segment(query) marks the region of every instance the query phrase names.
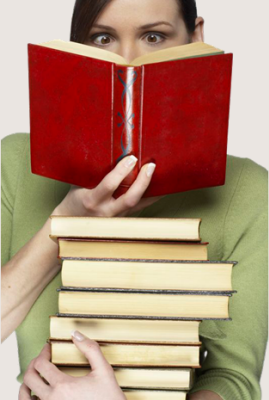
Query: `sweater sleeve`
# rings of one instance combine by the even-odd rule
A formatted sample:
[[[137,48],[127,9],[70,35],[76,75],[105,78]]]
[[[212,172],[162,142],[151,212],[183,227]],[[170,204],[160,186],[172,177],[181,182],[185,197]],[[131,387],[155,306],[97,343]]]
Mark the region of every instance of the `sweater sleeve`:
[[[1,142],[1,265],[3,266],[10,258],[10,253],[12,233],[12,226],[14,205],[16,198],[16,190],[20,169],[20,163],[28,142],[28,134],[13,134],[5,137]]]
[[[216,393],[224,400],[261,400],[261,392],[259,382],[262,370],[267,340],[267,239],[268,234],[267,229],[268,218],[267,209],[267,189],[268,183],[266,170],[249,159],[245,159],[241,174],[235,191],[229,206],[223,230],[223,260],[239,261],[233,271],[233,289],[238,291],[230,300],[229,310],[232,321],[218,321],[217,325],[227,337],[223,340],[215,341],[204,337],[203,342],[207,351],[207,356],[200,371],[196,384],[191,392],[196,392],[200,390],[210,390]]]

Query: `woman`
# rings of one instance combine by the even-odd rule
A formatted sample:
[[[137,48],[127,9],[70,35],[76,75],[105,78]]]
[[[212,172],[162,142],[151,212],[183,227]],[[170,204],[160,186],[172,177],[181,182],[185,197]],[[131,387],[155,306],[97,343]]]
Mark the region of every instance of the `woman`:
[[[29,135],[12,135],[3,140],[3,226],[2,311],[2,333],[4,338],[16,329],[18,341],[22,376],[29,364],[20,393],[20,399],[30,399],[30,388],[42,399],[125,399],[124,395],[118,386],[111,368],[103,357],[97,344],[75,332],[73,341],[88,358],[93,370],[89,377],[77,379],[65,376],[49,362],[49,350],[46,345],[36,360],[31,362],[39,353],[48,336],[48,316],[57,312],[57,294],[55,289],[60,286],[60,266],[57,259],[57,247],[49,238],[49,214],[93,216],[201,217],[203,221],[201,233],[210,243],[209,258],[224,260],[228,259],[240,261],[234,270],[233,287],[239,292],[231,301],[232,322],[202,322],[200,332],[208,356],[204,361],[190,399],[260,399],[259,377],[261,372],[266,340],[264,286],[266,271],[265,249],[266,245],[266,171],[250,160],[228,157],[227,164],[227,177],[225,186],[166,196],[162,198],[141,199],[154,171],[155,165],[146,165],[142,168],[136,181],[127,193],[116,200],[112,197],[114,191],[135,165],[136,160],[132,157],[125,158],[104,179],[94,190],[87,190],[32,175],[30,171]],[[198,18],[194,1],[170,0],[84,0],[76,2],[71,29],[71,39],[92,46],[98,46],[117,53],[129,60],[148,52],[167,47],[203,40],[203,18]],[[49,386],[40,379],[39,372],[45,377]],[[151,28],[140,28],[146,24],[152,24]]]

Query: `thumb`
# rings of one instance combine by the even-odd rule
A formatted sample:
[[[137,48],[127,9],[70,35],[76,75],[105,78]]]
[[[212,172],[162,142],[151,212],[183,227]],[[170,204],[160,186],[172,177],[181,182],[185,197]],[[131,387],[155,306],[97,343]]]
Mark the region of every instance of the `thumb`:
[[[74,343],[77,347],[85,356],[88,360],[91,367],[92,371],[98,371],[98,372],[106,370],[106,371],[112,369],[112,368],[108,362],[105,358],[101,351],[99,344],[95,341],[86,337],[82,333],[74,330],[71,334],[72,335],[72,339]]]

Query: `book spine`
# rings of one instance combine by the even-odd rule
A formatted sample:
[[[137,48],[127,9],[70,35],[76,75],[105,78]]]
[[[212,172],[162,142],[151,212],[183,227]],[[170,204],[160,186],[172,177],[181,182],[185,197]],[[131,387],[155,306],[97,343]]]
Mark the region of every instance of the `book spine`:
[[[137,177],[140,167],[140,137],[142,101],[141,102],[142,89],[142,67],[130,67],[113,64],[113,76],[112,83],[113,87],[112,112],[113,123],[112,130],[112,167],[114,168],[119,161],[126,156],[133,155],[138,158],[138,162],[131,172],[121,183],[118,193],[124,193],[131,185]]]

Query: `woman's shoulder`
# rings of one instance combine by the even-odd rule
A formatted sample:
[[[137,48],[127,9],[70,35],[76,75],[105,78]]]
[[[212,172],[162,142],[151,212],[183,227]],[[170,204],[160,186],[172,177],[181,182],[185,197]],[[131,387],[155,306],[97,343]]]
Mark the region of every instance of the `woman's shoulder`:
[[[29,142],[30,136],[30,134],[28,133],[14,133],[8,135],[3,138],[2,138],[1,142],[2,146],[10,146],[15,145],[19,143],[21,144],[24,143]]]
[[[16,133],[4,137],[1,141],[1,178],[2,196],[5,196],[12,204],[14,199],[20,170],[24,169],[26,166],[21,164],[29,163],[29,157],[25,156],[25,152],[29,152],[30,147],[29,144],[29,134],[25,133]]]
[[[227,155],[227,167],[228,171],[232,169],[235,173],[235,169],[239,171],[245,169],[246,169],[250,172],[255,173],[262,174],[266,175],[268,171],[267,170],[267,169],[259,164],[253,160],[249,158],[245,158],[229,155]]]
[[[259,190],[265,191],[268,184],[268,170],[256,162],[248,158],[242,158],[234,156],[228,155],[227,157],[226,180],[226,184],[237,187],[237,189],[245,190],[246,191],[250,190],[254,191]]]
[[[10,165],[10,157],[14,162],[17,158],[18,160],[25,149],[30,140],[30,136],[29,133],[16,133],[8,135],[1,140],[2,165],[4,165],[7,161]]]
[[[257,222],[260,222],[261,226],[264,226],[268,212],[268,173],[267,169],[252,160],[248,158],[242,158],[229,156],[227,160],[227,172],[226,181],[229,182],[230,180],[235,179],[234,186],[230,186],[231,190],[229,201],[227,206],[226,225],[230,223],[230,231],[242,229],[246,232],[253,226],[259,226]],[[234,177],[230,179],[231,175]]]

